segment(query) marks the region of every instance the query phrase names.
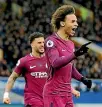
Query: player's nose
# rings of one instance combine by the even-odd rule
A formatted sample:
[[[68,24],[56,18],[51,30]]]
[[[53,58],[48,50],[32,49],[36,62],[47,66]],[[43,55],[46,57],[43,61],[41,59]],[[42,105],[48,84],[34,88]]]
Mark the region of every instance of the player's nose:
[[[44,43],[42,43],[41,46],[44,47]]]
[[[75,26],[76,27],[78,27],[78,23],[76,21]]]

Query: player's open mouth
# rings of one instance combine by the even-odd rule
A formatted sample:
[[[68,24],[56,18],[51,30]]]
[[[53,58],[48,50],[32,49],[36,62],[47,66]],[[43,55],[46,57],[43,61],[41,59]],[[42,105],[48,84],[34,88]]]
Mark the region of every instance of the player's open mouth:
[[[73,30],[75,32],[77,28],[72,28],[72,32]]]

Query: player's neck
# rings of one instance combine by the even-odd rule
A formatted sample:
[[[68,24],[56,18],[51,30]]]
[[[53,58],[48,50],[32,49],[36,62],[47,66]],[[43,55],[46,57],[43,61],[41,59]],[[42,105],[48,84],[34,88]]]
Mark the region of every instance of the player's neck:
[[[64,40],[69,40],[69,36],[66,34],[65,33],[63,30],[58,30],[57,35],[58,33],[58,36]]]
[[[41,54],[34,51],[32,51],[31,55],[32,53],[32,56],[39,58],[40,58],[44,56],[44,52],[43,55],[41,52]]]

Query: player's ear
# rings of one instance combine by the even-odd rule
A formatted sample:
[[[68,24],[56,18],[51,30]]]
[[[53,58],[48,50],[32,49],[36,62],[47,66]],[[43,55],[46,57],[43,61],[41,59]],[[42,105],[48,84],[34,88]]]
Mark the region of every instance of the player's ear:
[[[64,27],[65,26],[65,22],[64,21],[60,21],[60,26]]]
[[[30,47],[34,47],[34,44],[33,43],[29,44],[32,46]]]

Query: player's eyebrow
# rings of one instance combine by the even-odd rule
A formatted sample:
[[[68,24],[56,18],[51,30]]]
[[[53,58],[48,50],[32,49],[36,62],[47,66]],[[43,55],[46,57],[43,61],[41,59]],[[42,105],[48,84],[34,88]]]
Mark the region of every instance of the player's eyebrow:
[[[37,43],[43,43],[45,42],[40,42],[40,41]]]
[[[77,22],[77,20],[72,20],[72,22]]]

